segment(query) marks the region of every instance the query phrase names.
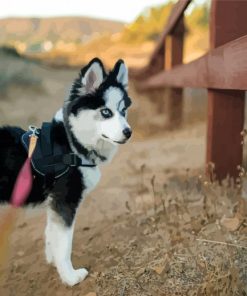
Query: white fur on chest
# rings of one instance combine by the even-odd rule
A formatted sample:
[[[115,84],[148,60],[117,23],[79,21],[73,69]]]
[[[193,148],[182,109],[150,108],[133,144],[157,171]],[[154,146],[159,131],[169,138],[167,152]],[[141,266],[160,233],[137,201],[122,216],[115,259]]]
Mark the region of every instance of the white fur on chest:
[[[99,169],[97,165],[96,167],[79,167],[79,170],[82,175],[82,179],[84,184],[86,188],[83,193],[83,196],[87,195],[90,192],[94,189],[100,180],[101,174]]]

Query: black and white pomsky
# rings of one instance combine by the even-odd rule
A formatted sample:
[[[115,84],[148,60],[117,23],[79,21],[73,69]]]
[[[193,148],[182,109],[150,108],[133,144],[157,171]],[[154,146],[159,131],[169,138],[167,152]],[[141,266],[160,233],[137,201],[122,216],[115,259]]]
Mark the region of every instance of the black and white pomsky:
[[[99,165],[109,162],[116,152],[119,144],[125,143],[131,137],[131,129],[127,121],[127,109],[132,104],[127,92],[128,84],[128,71],[123,61],[119,60],[111,71],[107,74],[100,59],[95,58],[79,72],[79,76],[73,83],[69,96],[65,101],[63,107],[55,114],[51,124],[51,135],[53,143],[61,144],[83,160],[96,165],[92,167],[78,166],[70,167],[67,172],[51,184],[46,184],[44,177],[33,170],[33,187],[24,205],[32,205],[45,204],[47,208],[47,223],[45,231],[45,253],[47,262],[55,265],[62,281],[66,284],[73,286],[86,278],[88,271],[84,268],[74,269],[71,260],[71,253],[75,216],[82,199],[96,186],[100,179]],[[21,136],[26,132],[18,127],[5,126],[0,129],[0,203],[9,202],[15,181],[19,171],[27,156],[26,151],[21,143]]]

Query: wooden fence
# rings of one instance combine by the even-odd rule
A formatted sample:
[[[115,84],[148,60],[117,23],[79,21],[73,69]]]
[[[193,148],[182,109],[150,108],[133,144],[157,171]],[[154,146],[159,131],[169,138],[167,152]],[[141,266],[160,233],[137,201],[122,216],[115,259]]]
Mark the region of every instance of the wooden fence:
[[[182,64],[184,32],[184,12],[192,0],[180,0],[175,4],[163,33],[146,67],[138,70],[133,69],[130,73],[132,78],[136,80],[137,88],[141,91],[148,91],[169,88],[168,108],[169,124],[176,127],[182,122],[183,100],[183,87],[190,87],[195,88],[202,87],[208,89],[208,113],[207,136],[207,149],[206,162],[215,164],[215,175],[220,181],[228,175],[237,179],[239,172],[237,166],[242,165],[243,149],[241,132],[244,125],[244,114],[245,90],[247,90],[247,0],[212,0],[210,16],[210,51],[202,57],[188,64]]]

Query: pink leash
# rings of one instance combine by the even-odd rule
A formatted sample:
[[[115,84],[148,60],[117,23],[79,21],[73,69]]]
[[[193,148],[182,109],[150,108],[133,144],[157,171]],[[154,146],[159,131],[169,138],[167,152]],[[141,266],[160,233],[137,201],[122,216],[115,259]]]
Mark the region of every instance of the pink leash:
[[[14,226],[17,218],[17,211],[13,209],[20,207],[26,200],[32,188],[33,179],[31,165],[31,158],[37,143],[36,128],[31,126],[30,129],[33,133],[30,136],[29,144],[28,157],[22,167],[17,177],[12,194],[10,202],[12,206],[7,211],[3,217],[2,215],[0,226],[0,265],[2,265],[6,260],[8,253],[9,248],[8,247],[9,237]]]

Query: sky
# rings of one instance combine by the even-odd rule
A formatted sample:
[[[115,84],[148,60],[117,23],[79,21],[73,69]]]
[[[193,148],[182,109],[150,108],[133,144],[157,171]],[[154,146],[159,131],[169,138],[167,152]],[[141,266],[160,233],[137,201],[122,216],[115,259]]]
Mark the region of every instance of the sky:
[[[87,16],[118,20],[126,22],[130,22],[134,20],[137,15],[146,7],[163,3],[168,1],[160,0],[111,0],[37,0],[11,0],[5,1],[3,0],[1,4],[0,14],[0,18],[12,16],[41,16],[45,17],[50,16],[63,16],[67,15],[72,16]]]
[[[84,16],[117,20],[127,22],[131,22],[147,7],[166,3],[168,0],[102,0],[6,0],[1,0],[0,18],[11,17],[9,16],[30,17],[38,17],[61,16]],[[206,0],[196,0],[201,2]]]

